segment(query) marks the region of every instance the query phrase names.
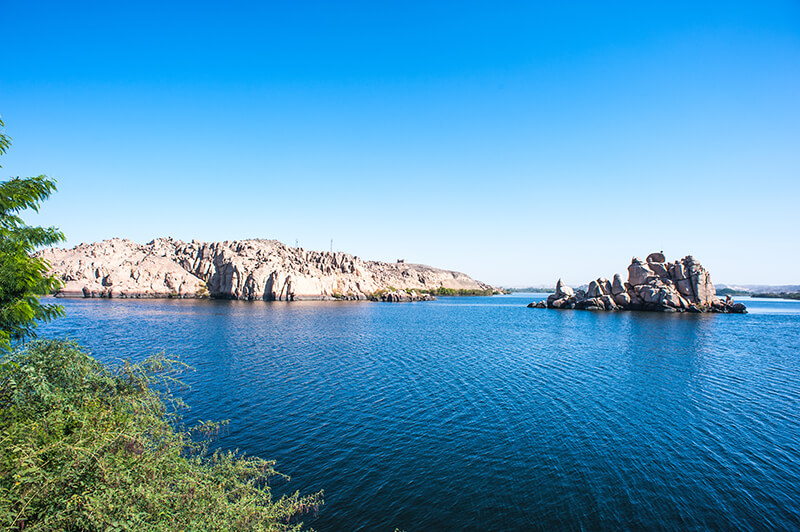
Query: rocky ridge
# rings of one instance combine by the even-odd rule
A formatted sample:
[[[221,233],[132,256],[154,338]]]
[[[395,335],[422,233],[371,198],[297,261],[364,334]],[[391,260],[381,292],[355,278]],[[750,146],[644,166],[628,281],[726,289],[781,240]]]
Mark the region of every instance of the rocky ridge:
[[[36,254],[49,262],[52,272],[62,280],[64,287],[55,295],[65,297],[164,298],[196,298],[209,297],[248,300],[342,299],[360,300],[372,298],[388,301],[425,300],[427,294],[416,292],[446,288],[461,290],[492,290],[491,286],[473,279],[462,273],[402,262],[390,263],[364,260],[343,252],[321,252],[289,247],[275,240],[252,240],[213,242],[185,242],[168,238],[160,238],[143,245],[124,239],[115,238],[65,249],[54,248],[40,251]]]
[[[619,274],[615,274],[612,281],[602,278],[591,281],[586,290],[574,290],[558,280],[556,292],[543,301],[532,303],[527,306],[538,308],[596,310],[642,310],[668,312],[709,312],[746,313],[745,304],[735,303],[729,297],[724,300],[717,298],[715,289],[708,271],[691,255],[669,264],[662,253],[651,253],[644,262],[634,257],[628,268],[628,281],[624,282]]]

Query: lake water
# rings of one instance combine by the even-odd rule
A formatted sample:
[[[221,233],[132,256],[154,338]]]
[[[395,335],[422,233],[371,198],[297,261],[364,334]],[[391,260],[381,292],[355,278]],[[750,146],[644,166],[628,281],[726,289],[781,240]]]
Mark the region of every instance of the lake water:
[[[560,311],[524,308],[536,296],[512,295],[481,298],[443,298],[431,303],[174,301],[62,300],[67,316],[41,328],[41,335],[74,337],[100,360],[137,359],[162,350],[196,368],[183,379],[192,387],[182,395],[191,408],[185,421],[230,419],[230,425],[216,443],[278,461],[277,469],[293,477],[283,490],[324,491],[326,503],[317,516],[303,520],[318,530],[479,530],[800,529],[800,302],[743,299],[751,312],[746,315],[707,315]]]

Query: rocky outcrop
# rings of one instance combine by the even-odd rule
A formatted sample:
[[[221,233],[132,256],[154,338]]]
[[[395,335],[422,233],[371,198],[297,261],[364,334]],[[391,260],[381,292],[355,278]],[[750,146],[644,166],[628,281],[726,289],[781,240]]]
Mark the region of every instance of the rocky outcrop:
[[[142,245],[123,239],[113,239],[91,244],[82,244],[71,249],[51,249],[40,251],[37,255],[48,261],[52,272],[62,280],[64,286],[56,295],[66,297],[156,298],[163,297],[188,298],[209,297],[251,300],[342,299],[364,300],[385,293],[397,292],[401,301],[400,291],[431,291],[439,288],[484,290],[493,288],[462,273],[402,262],[392,263],[365,261],[351,254],[322,252],[289,247],[275,240],[253,240],[214,242],[185,242],[168,238],[161,238]]]
[[[379,300],[385,302],[411,302],[435,300],[435,297],[426,293],[419,293],[413,290],[408,291],[402,290],[390,291],[374,296],[373,299]]]
[[[543,301],[532,303],[528,307],[562,309],[605,310],[642,310],[668,312],[713,312],[746,313],[745,304],[733,302],[729,297],[724,300],[718,299],[708,271],[692,255],[668,264],[663,253],[650,253],[645,262],[635,257],[628,267],[628,280],[624,284],[620,275],[615,273],[612,281],[602,278],[590,282],[586,290],[573,290],[558,280],[556,292]]]

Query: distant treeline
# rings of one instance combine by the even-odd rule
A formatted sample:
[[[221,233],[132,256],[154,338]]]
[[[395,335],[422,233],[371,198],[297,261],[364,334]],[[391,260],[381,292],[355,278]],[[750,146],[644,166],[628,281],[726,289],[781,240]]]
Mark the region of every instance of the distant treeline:
[[[800,300],[800,292],[782,292],[780,293],[753,293],[747,294],[752,297],[757,298],[774,298],[785,299]]]
[[[800,300],[800,292],[752,292],[745,290],[738,290],[725,287],[716,291],[717,296],[747,296],[757,298],[764,298],[785,299]]]
[[[423,293],[435,296],[490,296],[495,292],[491,289],[456,289],[440,287],[435,289],[413,289],[418,293]]]
[[[388,286],[387,288],[378,290],[372,293],[368,294],[368,299],[375,300],[380,300],[382,295],[391,292],[404,291],[409,293],[414,292],[418,294],[428,294],[434,296],[490,296],[494,294],[494,290],[490,288],[488,289],[455,289],[442,287],[431,289],[422,289],[414,288],[398,289],[392,286]],[[334,293],[333,296],[336,299],[341,299],[346,297],[339,293]]]
[[[510,293],[527,293],[531,292],[536,293],[555,293],[555,287],[526,287],[524,288],[504,288],[503,291]]]

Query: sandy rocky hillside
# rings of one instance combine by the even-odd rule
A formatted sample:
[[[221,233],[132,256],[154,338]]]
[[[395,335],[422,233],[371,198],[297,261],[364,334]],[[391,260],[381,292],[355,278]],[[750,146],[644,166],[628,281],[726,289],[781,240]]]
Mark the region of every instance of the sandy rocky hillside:
[[[416,264],[365,261],[355,256],[340,252],[321,252],[289,247],[275,240],[248,240],[207,243],[198,241],[186,242],[169,238],[160,238],[143,245],[124,239],[113,239],[77,246],[71,249],[46,249],[36,254],[49,262],[51,269],[65,284],[56,295],[64,297],[97,297],[142,298],[176,297],[183,298],[211,297],[250,300],[366,299],[388,291],[432,290],[439,288],[478,290],[492,290],[490,286],[459,272],[449,271]]]

